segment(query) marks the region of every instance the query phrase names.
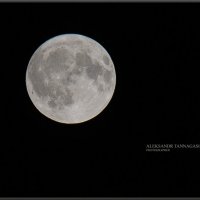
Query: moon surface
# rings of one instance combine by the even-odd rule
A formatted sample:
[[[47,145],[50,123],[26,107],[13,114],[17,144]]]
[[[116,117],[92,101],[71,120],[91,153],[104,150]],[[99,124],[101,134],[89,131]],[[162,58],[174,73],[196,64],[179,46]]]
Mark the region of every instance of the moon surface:
[[[58,122],[69,124],[79,123],[87,121],[93,118],[103,111],[110,101],[114,92],[116,84],[116,75],[114,65],[110,56],[106,50],[96,41],[88,37],[77,34],[64,34],[51,38],[44,43],[35,51],[30,60],[26,72],[26,85],[29,97],[34,105],[42,114],[51,119]]]

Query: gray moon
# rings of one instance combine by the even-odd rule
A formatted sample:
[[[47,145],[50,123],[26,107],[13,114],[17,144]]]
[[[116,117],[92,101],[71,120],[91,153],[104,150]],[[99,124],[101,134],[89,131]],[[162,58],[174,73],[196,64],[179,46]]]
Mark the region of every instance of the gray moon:
[[[111,58],[107,51],[96,41],[88,37],[77,34],[64,34],[51,38],[44,43],[35,51],[30,60],[26,72],[26,85],[28,94],[35,107],[45,116],[55,121],[68,124],[73,124],[87,121],[95,117],[105,109],[113,96],[116,84],[116,77],[115,68]]]

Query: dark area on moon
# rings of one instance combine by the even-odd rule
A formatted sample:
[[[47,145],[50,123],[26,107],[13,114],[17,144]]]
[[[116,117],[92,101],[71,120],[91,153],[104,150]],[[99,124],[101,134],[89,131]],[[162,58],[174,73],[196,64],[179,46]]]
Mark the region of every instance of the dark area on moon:
[[[92,4],[72,3],[67,4],[57,3],[30,3],[26,4],[2,3],[0,7],[1,43],[1,99],[0,160],[0,197],[87,197],[131,197],[200,197],[200,153],[199,149],[172,149],[168,152],[146,152],[146,144],[200,144],[200,80],[199,76],[200,56],[200,5],[194,3],[190,4],[124,3],[96,3]],[[29,97],[26,90],[25,76],[28,62],[34,51],[45,41],[57,35],[66,33],[78,33],[92,38],[103,46],[107,50],[113,61],[116,71],[116,88],[112,99],[104,111],[92,120],[74,126],[58,123],[45,117],[36,110]],[[35,87],[39,94],[44,92],[48,96],[50,92],[46,86],[35,82]],[[38,76],[37,82],[41,82],[42,77]],[[78,55],[88,62],[84,55]],[[41,59],[36,57],[35,64]],[[60,64],[61,69],[67,67]],[[109,73],[105,77],[109,81]],[[76,73],[80,73],[77,66]]]
[[[84,69],[87,75],[90,79],[94,80],[100,92],[103,92],[105,89],[101,83],[98,83],[97,78],[102,75],[106,84],[106,86],[110,87],[111,77],[111,71],[107,70],[97,62],[96,60],[94,64],[89,55],[85,52],[80,53],[80,52],[76,54],[76,58],[72,58],[76,63],[75,68],[70,72],[67,70],[70,68],[70,64],[69,60],[72,56],[70,52],[62,48],[58,48],[52,52],[51,51],[46,60],[43,59],[43,54],[39,48],[31,60],[30,64],[32,67],[28,74],[33,86],[34,91],[36,92],[39,97],[50,97],[48,105],[53,108],[57,107],[56,101],[60,98],[62,104],[59,105],[59,109],[63,109],[63,106],[69,106],[74,104],[73,95],[73,91],[69,90],[69,85],[75,84],[75,80],[71,79],[71,75],[77,74],[75,75],[81,76]],[[60,81],[58,81],[58,85],[55,87],[51,77],[54,73],[60,74],[64,73],[65,75],[61,82],[62,82],[65,90],[63,93],[62,86],[60,85]],[[105,55],[103,59],[105,64],[109,64],[109,59]],[[49,81],[47,85],[45,82],[45,77]],[[39,67],[41,67],[43,71],[39,71]]]

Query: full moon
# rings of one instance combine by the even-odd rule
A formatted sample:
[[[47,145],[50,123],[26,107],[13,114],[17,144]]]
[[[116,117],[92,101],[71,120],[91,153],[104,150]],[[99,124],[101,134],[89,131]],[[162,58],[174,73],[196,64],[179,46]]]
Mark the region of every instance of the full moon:
[[[26,85],[28,94],[35,107],[45,116],[57,122],[69,124],[81,123],[89,120],[95,117],[105,109],[112,97],[115,89],[116,81],[116,75],[114,65],[110,56],[106,50],[96,41],[88,37],[77,34],[64,34],[52,38],[43,43],[34,53],[29,61],[26,73]]]

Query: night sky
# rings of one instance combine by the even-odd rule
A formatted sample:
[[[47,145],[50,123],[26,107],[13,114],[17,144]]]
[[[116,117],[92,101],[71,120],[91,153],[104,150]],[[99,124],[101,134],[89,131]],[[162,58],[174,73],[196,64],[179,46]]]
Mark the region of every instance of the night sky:
[[[200,31],[199,27],[200,15],[200,4],[183,4],[107,3],[17,3],[0,3],[1,65],[1,101],[0,164],[0,197],[7,197],[123,197],[190,197],[200,196],[200,166],[199,161],[200,149],[181,149],[168,152],[146,152],[146,144],[200,144],[200,80],[199,76],[200,58]],[[25,79],[26,68],[33,53],[45,41],[55,36],[66,33],[75,33],[85,35],[99,42],[109,53],[115,66],[117,80],[115,92],[111,101],[104,111],[92,120],[76,125],[69,125],[58,123],[42,115],[33,105],[26,90]]]

